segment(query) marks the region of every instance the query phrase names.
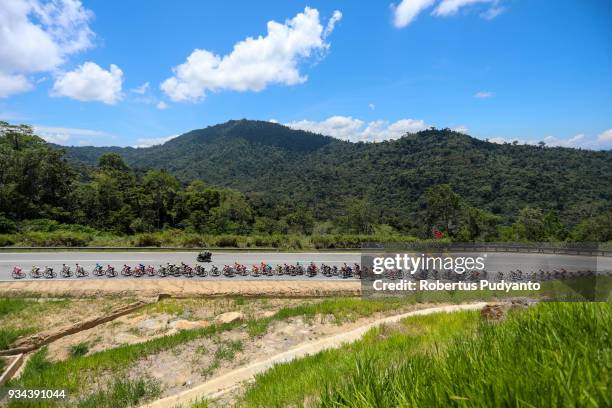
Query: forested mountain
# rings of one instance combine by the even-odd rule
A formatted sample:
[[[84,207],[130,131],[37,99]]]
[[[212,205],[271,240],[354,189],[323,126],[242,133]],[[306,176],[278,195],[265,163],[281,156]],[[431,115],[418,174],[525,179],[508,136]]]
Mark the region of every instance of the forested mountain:
[[[67,158],[94,165],[102,154],[112,152],[120,154],[129,165],[135,168],[164,168],[186,183],[198,179],[213,185],[235,188],[254,197],[265,201],[282,200],[310,209],[316,219],[329,219],[342,216],[350,199],[363,199],[378,218],[397,227],[414,223],[424,206],[423,195],[428,187],[446,183],[470,205],[501,216],[506,222],[514,218],[519,210],[527,206],[556,211],[566,223],[573,224],[582,219],[609,211],[612,206],[612,153],[564,148],[491,143],[449,130],[430,129],[395,140],[379,143],[351,143],[262,121],[239,120],[188,132],[162,145],[148,148],[88,147],[65,147]]]

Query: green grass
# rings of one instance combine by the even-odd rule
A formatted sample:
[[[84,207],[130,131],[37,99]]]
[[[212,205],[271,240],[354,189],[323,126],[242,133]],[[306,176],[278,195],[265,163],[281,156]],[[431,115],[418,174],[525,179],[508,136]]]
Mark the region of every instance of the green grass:
[[[11,328],[5,327],[7,328],[0,328],[0,350],[2,350],[10,348],[11,344],[20,337],[30,334],[35,330],[31,328],[25,328],[21,329]]]
[[[239,327],[243,322],[236,322],[222,325],[212,325],[201,329],[185,330],[173,335],[157,338],[141,343],[123,346],[83,356],[74,355],[65,360],[51,363],[46,360],[47,349],[44,348],[35,353],[26,366],[22,375],[17,379],[10,382],[11,386],[23,388],[62,388],[76,394],[82,390],[83,385],[105,372],[118,372],[127,368],[133,363],[144,357],[166,350],[172,349],[179,345],[199,338],[208,337]],[[317,303],[281,309],[272,317],[246,321],[250,333],[256,328],[257,333],[264,333],[271,322],[302,315],[307,319],[319,314],[332,314],[338,322],[369,315],[376,312],[398,309],[409,303],[403,298],[394,298],[374,300],[363,300],[359,298],[336,298]],[[225,344],[216,352],[220,355],[214,361],[232,358],[242,345],[239,341],[231,344]]]
[[[2,373],[5,368],[7,363],[5,358],[4,357],[0,357],[0,373]]]
[[[68,350],[69,354],[71,357],[75,357],[84,356],[89,350],[90,346],[88,342],[81,342],[70,346]]]
[[[276,365],[271,369],[256,377],[256,382],[248,388],[243,400],[238,405],[248,407],[275,407],[298,406],[318,395],[324,390],[341,384],[344,378],[354,370],[356,359],[370,357],[382,370],[392,361],[394,365],[416,353],[432,349],[435,344],[442,344],[455,334],[469,334],[478,324],[478,312],[462,312],[453,314],[439,314],[424,316],[417,316],[404,320],[401,325],[385,326],[371,330],[361,340],[334,350],[328,350],[288,363]]]
[[[142,378],[135,380],[115,380],[108,389],[99,391],[78,402],[78,408],[109,408],[138,406],[142,401],[154,399],[162,393],[158,383],[148,378]]]
[[[501,323],[481,322],[475,311],[408,318],[403,322],[407,331],[385,332],[385,328],[372,330],[361,340],[337,350],[329,350],[298,360],[276,366],[256,378],[256,382],[250,386],[239,405],[249,407],[317,406],[324,407],[434,407],[445,406],[478,407],[510,406],[519,407],[597,407],[612,406],[612,395],[609,389],[612,360],[612,315],[609,303],[543,303],[523,312],[514,313]]]
[[[217,349],[214,356],[218,360],[232,361],[235,357],[236,353],[242,351],[244,347],[242,342],[239,340],[235,340],[231,341],[225,341],[219,342]]]
[[[0,298],[0,319],[11,314],[16,313],[37,303],[33,301],[21,298]]]
[[[184,304],[178,302],[174,299],[166,299],[149,304],[142,308],[139,312],[141,313],[145,312],[154,313],[164,313],[172,315],[183,315],[185,308]]]
[[[221,324],[199,329],[181,331],[174,335],[157,338],[141,343],[123,346],[91,354],[86,356],[72,357],[62,361],[50,363],[47,359],[47,350],[45,346],[34,354],[27,363],[21,376],[17,379],[9,381],[8,386],[16,388],[44,388],[65,389],[71,393],[78,393],[82,391],[84,386],[98,377],[105,372],[120,372],[126,369],[134,362],[146,356],[174,348],[179,345],[198,338],[206,337],[237,327],[240,323]],[[18,406],[30,406],[27,404]]]
[[[201,400],[197,402],[196,402],[189,407],[191,408],[208,408],[209,406],[209,402],[206,400]]]
[[[503,406],[548,407],[590,406],[595,407],[612,406],[612,395],[609,388],[612,363],[612,344],[611,340],[612,316],[609,303],[545,303],[521,314],[517,314],[500,324],[482,324],[475,338],[456,337],[443,351],[417,356],[395,367],[391,366],[384,371],[373,365],[369,358],[359,359],[356,368],[345,385],[323,394],[321,407],[394,407],[399,405],[411,407],[458,406],[482,407]]]
[[[238,352],[242,351],[244,347],[243,343],[239,340],[231,340],[227,341],[219,340],[214,340],[217,346],[211,362],[200,370],[200,374],[205,378],[209,378],[220,366],[223,361],[232,361]],[[195,351],[201,354],[206,354],[209,352],[201,346]]]
[[[60,310],[68,306],[70,299],[49,300],[40,302],[22,297],[5,297],[0,299],[0,322],[15,318],[20,321],[31,320],[36,318],[45,313],[52,313]]]

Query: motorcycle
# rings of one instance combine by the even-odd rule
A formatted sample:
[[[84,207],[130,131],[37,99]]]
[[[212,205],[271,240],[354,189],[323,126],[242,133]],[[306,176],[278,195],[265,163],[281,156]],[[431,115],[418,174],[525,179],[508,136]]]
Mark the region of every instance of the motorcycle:
[[[212,254],[210,251],[202,251],[204,252],[200,252],[197,257],[197,262],[211,262]]]

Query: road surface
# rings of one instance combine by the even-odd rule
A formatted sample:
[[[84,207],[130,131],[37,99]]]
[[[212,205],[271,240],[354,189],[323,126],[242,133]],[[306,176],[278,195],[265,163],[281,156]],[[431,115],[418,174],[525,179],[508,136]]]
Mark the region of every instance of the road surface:
[[[28,272],[34,266],[44,267],[49,266],[59,273],[65,262],[74,272],[77,262],[90,272],[97,262],[104,266],[111,263],[119,273],[124,263],[133,267],[140,263],[156,267],[170,263],[178,264],[184,262],[193,266],[196,262],[197,252],[71,252],[0,252],[0,281],[11,281],[11,271],[15,265]],[[506,272],[519,269],[523,271],[552,270],[556,269],[612,271],[612,257],[600,257],[523,253],[490,253],[486,254],[485,269],[490,272]],[[213,251],[212,263],[203,264],[208,270],[213,264],[222,269],[224,265],[236,262],[249,266],[263,262],[276,265],[301,263],[305,265],[313,261],[318,265],[324,264],[341,267],[345,262],[350,265],[361,262],[361,254],[356,252],[321,252],[305,253],[263,252],[221,252]],[[310,280],[314,278],[306,277],[277,276],[253,278],[241,277],[239,279]],[[194,279],[227,279],[222,276],[213,278],[209,277]],[[104,277],[91,277],[87,279],[109,279]],[[118,275],[115,279],[127,279]],[[313,279],[333,279],[323,277]],[[167,279],[182,279],[180,278],[163,278]]]

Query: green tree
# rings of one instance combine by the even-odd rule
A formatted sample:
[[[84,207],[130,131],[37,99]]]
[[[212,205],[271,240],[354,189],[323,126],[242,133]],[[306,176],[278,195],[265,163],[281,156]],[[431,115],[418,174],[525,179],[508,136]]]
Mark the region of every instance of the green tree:
[[[172,224],[173,220],[173,209],[176,197],[180,188],[180,183],[176,178],[164,170],[150,170],[145,175],[143,179],[143,188],[147,195],[151,198],[152,210],[155,214],[155,226],[160,229],[164,227],[167,223]]]
[[[500,217],[484,210],[472,207],[468,207],[465,212],[465,222],[461,230],[460,237],[462,240],[471,241],[495,241],[498,237],[497,228],[500,221]]]
[[[582,221],[572,230],[571,237],[574,241],[599,243],[612,241],[612,211],[604,214],[586,219]]]
[[[565,226],[561,221],[559,216],[557,212],[553,210],[547,212],[542,221],[544,230],[544,236],[549,240],[553,241],[564,240],[568,236],[568,232]]]
[[[513,229],[519,239],[537,242],[545,239],[545,231],[542,211],[536,208],[526,207],[521,209],[518,215],[517,220],[513,225]]]
[[[449,184],[440,184],[429,188],[425,191],[424,198],[426,209],[426,219],[429,229],[436,227],[453,236],[458,229],[460,224],[461,210],[461,197],[453,191]]]
[[[376,211],[368,201],[364,199],[359,200],[355,199],[348,204],[347,209],[346,221],[347,229],[352,232],[362,234],[369,234],[373,233],[376,222]]]
[[[101,155],[98,161],[98,167],[102,170],[114,170],[118,171],[125,172],[129,171],[129,167],[126,164],[123,159],[119,154],[115,153],[106,153]]]
[[[298,233],[311,234],[314,226],[315,221],[313,217],[312,213],[302,206],[298,206],[296,209],[285,217],[285,220],[291,231]]]

